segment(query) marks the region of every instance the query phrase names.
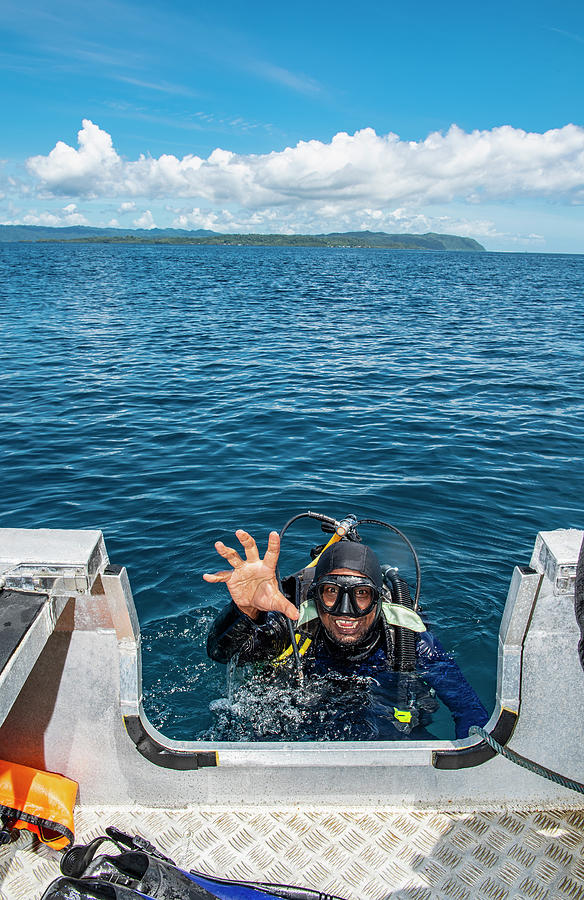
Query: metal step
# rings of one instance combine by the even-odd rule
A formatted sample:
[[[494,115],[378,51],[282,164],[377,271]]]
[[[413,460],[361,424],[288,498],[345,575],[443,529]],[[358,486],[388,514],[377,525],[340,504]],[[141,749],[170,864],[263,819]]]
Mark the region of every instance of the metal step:
[[[572,900],[584,899],[584,808],[558,811],[494,809],[477,813],[328,807],[311,807],[303,802],[297,807],[267,808],[200,807],[170,811],[124,807],[85,808],[76,811],[76,841],[86,843],[111,823],[130,833],[140,833],[184,868],[194,868],[225,877],[298,884],[353,900]],[[60,854],[41,845],[25,832],[16,843],[0,848],[0,900],[38,900],[51,880],[57,876]]]

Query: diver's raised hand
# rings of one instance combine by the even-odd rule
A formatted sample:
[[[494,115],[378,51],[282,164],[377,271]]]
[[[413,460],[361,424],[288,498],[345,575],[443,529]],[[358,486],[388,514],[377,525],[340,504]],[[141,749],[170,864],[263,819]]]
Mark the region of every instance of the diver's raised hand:
[[[234,602],[242,612],[251,618],[256,619],[261,611],[277,611],[296,621],[298,617],[298,610],[279,590],[275,573],[280,551],[280,540],[277,532],[270,532],[267,550],[262,560],[254,538],[244,530],[238,529],[235,533],[245,552],[245,561],[236,550],[227,546],[221,540],[215,543],[216,551],[232,566],[231,570],[217,572],[213,574],[205,573],[202,578],[209,583],[225,583]]]

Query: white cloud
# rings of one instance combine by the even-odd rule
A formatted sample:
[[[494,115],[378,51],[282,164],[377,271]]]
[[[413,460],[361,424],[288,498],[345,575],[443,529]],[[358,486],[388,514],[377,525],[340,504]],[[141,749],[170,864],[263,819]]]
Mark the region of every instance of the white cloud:
[[[89,223],[85,215],[77,211],[76,204],[71,203],[59,210],[54,212],[44,211],[39,211],[32,209],[25,213],[13,211],[12,216],[1,224],[20,224],[56,227],[83,225],[88,225]]]
[[[125,201],[119,206],[118,211],[121,214],[130,212],[136,210],[136,205],[134,201]]]
[[[432,215],[404,207],[391,210],[382,210],[364,207],[348,210],[340,203],[327,203],[317,208],[305,203],[291,211],[276,207],[253,211],[238,210],[236,214],[225,208],[217,210],[200,207],[175,209],[171,227],[186,229],[206,229],[229,233],[281,233],[285,234],[302,233],[321,233],[368,230],[395,233],[424,233],[428,232],[453,233],[478,239],[503,237],[491,219],[479,219],[453,215]]]
[[[60,140],[47,157],[37,156],[27,162],[28,169],[39,178],[47,190],[57,194],[98,196],[101,192],[99,184],[102,177],[107,173],[107,178],[112,184],[117,177],[122,178],[123,166],[122,161],[114,149],[111,136],[88,120],[83,120],[83,128],[78,132],[79,147],[78,151]]]
[[[143,229],[150,229],[157,228],[152,214],[150,210],[146,210],[140,217],[134,220],[133,224],[137,227]]]
[[[487,199],[523,196],[560,199],[575,203],[584,202],[584,128],[572,124],[543,133],[528,133],[510,126],[468,133],[453,125],[446,133],[431,133],[423,142],[403,141],[396,135],[379,136],[370,127],[351,135],[340,132],[328,143],[314,140],[262,155],[240,155],[217,147],[206,160],[193,154],[180,158],[167,154],[154,158],[144,155],[133,161],[124,160],[115,150],[110,134],[84,119],[78,150],[60,141],[47,156],[37,156],[28,160],[29,171],[39,180],[41,188],[55,195],[99,197],[197,198],[207,204],[257,210],[272,207],[293,209],[302,203],[320,210],[327,203],[347,211],[362,208],[385,209],[391,205],[416,207],[427,203],[482,202]]]

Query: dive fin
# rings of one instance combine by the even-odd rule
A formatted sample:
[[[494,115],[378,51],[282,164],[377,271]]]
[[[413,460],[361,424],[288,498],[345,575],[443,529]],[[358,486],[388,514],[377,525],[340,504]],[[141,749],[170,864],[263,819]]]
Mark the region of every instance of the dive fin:
[[[315,890],[297,887],[259,882],[248,882],[223,879],[196,872],[191,872],[191,876],[196,876],[197,880],[208,883],[216,891],[219,886],[237,886],[259,890],[263,898],[277,898],[277,900],[342,900],[342,898],[335,897]],[[230,900],[236,895],[230,894],[225,896]],[[254,893],[253,898],[260,896]],[[218,898],[223,896],[217,893]]]
[[[126,887],[126,886],[97,881],[64,877],[60,877],[51,883],[42,896],[41,900],[141,900],[157,900],[157,898]]]
[[[179,868],[147,841],[139,836],[133,838],[114,828],[106,828],[108,838],[96,839],[86,846],[81,845],[71,849],[62,860],[61,867],[66,876],[53,883],[41,900],[135,900],[142,897],[148,900],[342,900],[317,891],[292,886],[240,881],[217,877],[194,871],[187,872]],[[101,841],[110,839],[123,851],[117,854],[93,856]]]

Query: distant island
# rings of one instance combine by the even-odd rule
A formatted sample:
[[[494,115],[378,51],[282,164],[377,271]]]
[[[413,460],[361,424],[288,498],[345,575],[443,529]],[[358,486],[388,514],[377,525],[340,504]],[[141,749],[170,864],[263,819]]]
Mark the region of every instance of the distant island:
[[[53,227],[21,225],[0,225],[0,242],[28,242],[35,243],[58,242],[159,244],[225,245],[232,246],[281,246],[355,248],[476,252],[486,252],[486,248],[472,238],[437,233],[415,234],[390,234],[382,232],[360,231],[319,234],[224,234],[206,230],[148,229],[97,228],[89,226]]]

